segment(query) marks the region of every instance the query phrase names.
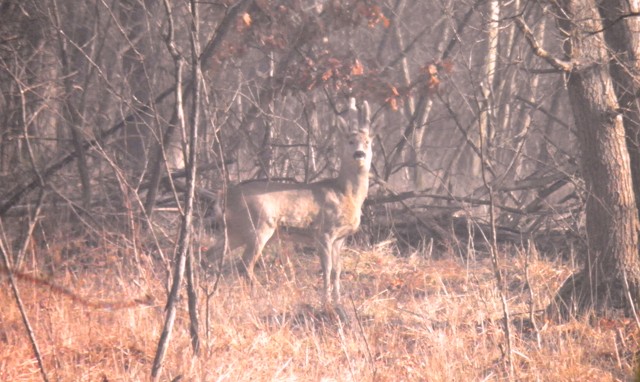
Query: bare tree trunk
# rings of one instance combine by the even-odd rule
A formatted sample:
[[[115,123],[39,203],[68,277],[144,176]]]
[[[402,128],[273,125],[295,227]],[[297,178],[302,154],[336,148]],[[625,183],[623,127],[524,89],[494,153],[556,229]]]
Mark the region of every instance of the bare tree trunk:
[[[419,109],[416,109],[414,96],[410,95],[407,103],[405,112],[412,120],[413,131],[412,132],[412,144],[408,154],[407,162],[412,166],[408,174],[413,183],[414,188],[419,190],[425,187],[424,170],[419,164],[421,155],[421,151],[426,129],[426,125],[433,103],[433,99],[426,94],[422,94],[418,102]],[[405,86],[410,86],[412,81],[409,69],[408,59],[405,54],[401,60],[403,81]],[[404,38],[397,24],[394,28],[400,52],[405,50]],[[400,14],[404,9],[404,0],[398,2],[397,13]],[[443,26],[443,29],[447,28]]]
[[[610,70],[623,119],[631,165],[634,192],[636,196],[636,205],[640,211],[640,100],[637,95],[640,90],[640,20],[639,16],[620,18],[623,16],[640,12],[640,3],[631,1],[614,0],[599,3],[599,11],[603,19],[605,40],[610,48],[613,56],[610,62]]]
[[[500,166],[499,174],[493,185],[494,189],[499,189],[506,184],[511,184],[521,178],[524,163],[523,158],[527,157],[526,151],[529,132],[532,126],[534,109],[525,107],[525,103],[536,104],[537,89],[540,81],[540,76],[534,75],[523,76],[521,70],[511,70],[510,65],[506,65],[502,68],[509,73],[495,79],[496,87],[496,109],[495,123],[499,135],[494,160],[496,164]],[[512,24],[509,28],[508,49],[508,62],[514,62],[518,60],[517,56],[521,54],[521,39],[516,37],[517,26]],[[503,192],[498,200],[502,203],[512,202],[518,205],[522,205],[523,198],[527,198],[527,193],[509,192]],[[498,221],[500,225],[509,225],[515,229],[522,215],[502,215]],[[544,41],[546,20],[542,17],[533,33],[538,41]],[[519,105],[512,101],[516,96],[527,100]],[[520,1],[516,0],[513,5],[517,10],[520,6]],[[530,61],[533,52],[528,52],[526,62]],[[536,11],[533,17],[540,18]],[[506,54],[501,52],[501,56]]]
[[[193,250],[190,250],[187,259],[186,267],[187,277],[187,285],[188,307],[190,320],[189,325],[189,329],[193,351],[196,356],[200,354],[199,322],[198,311],[198,304],[197,306],[198,298],[196,284],[197,284],[195,274],[193,257],[194,258]]]
[[[192,71],[192,108],[189,121],[188,143],[185,154],[186,159],[187,187],[180,231],[178,240],[173,273],[173,280],[167,303],[165,324],[159,342],[151,373],[153,382],[159,380],[162,366],[175,320],[179,293],[187,261],[187,256],[191,256],[190,252],[192,228],[192,219],[195,191],[197,160],[197,149],[200,114],[201,91],[202,75],[199,59],[200,51],[198,36],[199,29],[198,25],[199,20],[196,0],[191,0],[190,7],[192,15],[191,22],[191,58],[190,62]],[[168,44],[176,64],[176,113],[180,125],[184,130],[186,135],[187,123],[184,117],[184,106],[182,102],[182,73],[183,59],[171,39]],[[194,330],[197,334],[197,321],[191,320],[192,343],[197,354],[199,341],[193,338]],[[164,0],[171,23],[171,6],[169,0]],[[190,306],[196,304],[190,295]]]
[[[146,3],[153,4],[148,0],[139,0],[131,2],[121,2],[118,7],[121,23],[126,26],[127,40],[130,41],[129,46],[122,54],[122,68],[134,112],[135,118],[131,119],[124,127],[122,131],[123,136],[121,142],[122,151],[125,155],[123,159],[122,167],[128,169],[129,175],[136,180],[135,185],[140,182],[150,161],[149,155],[149,147],[152,142],[149,138],[153,136],[152,127],[153,120],[142,110],[151,93],[150,74],[146,66],[149,62],[143,58],[150,53],[147,38],[149,31],[146,27],[145,19],[149,10]]]
[[[307,122],[306,147],[305,175],[304,179],[306,184],[308,183],[313,173],[317,172],[316,159],[316,151],[312,143],[314,140],[315,135],[319,130],[318,114],[315,95],[312,94],[310,99],[305,106],[304,110]]]
[[[419,130],[419,126],[413,128],[413,144],[409,151],[405,153],[405,161],[414,165],[412,172],[409,167],[405,169],[407,176],[415,183],[417,166],[415,166],[418,160],[418,154],[416,144],[416,136]],[[402,82],[404,86],[410,86],[411,82],[411,77],[408,60],[406,55],[403,55],[400,61]],[[403,52],[405,49],[404,37],[398,23],[393,23],[393,30],[398,47],[398,52]],[[414,96],[410,94],[407,99],[404,110],[405,115],[410,119],[413,118],[415,111],[415,100]],[[397,0],[394,16],[399,19],[405,7],[405,0]]]
[[[264,133],[262,141],[258,155],[259,167],[258,173],[256,177],[260,179],[261,178],[270,179],[272,175],[273,159],[273,148],[272,144],[273,136],[273,129],[272,122],[269,117],[265,117],[264,124]]]
[[[601,34],[589,33],[603,28],[594,0],[565,0],[560,3],[560,29],[566,32],[568,41],[565,45],[565,51],[574,65],[567,79],[569,96],[577,129],[582,156],[582,167],[588,194],[586,209],[587,220],[588,250],[584,259],[584,269],[565,282],[556,298],[557,307],[550,307],[564,316],[614,307],[623,307],[635,313],[640,297],[640,259],[638,255],[638,235],[639,225],[631,174],[631,164],[625,140],[625,131],[609,68],[602,64],[609,62],[608,51]]]
[[[71,133],[73,145],[77,154],[78,164],[78,168],[82,189],[82,201],[85,208],[89,208],[91,197],[91,186],[88,168],[86,158],[86,153],[82,130],[82,118],[77,106],[74,102],[74,87],[70,59],[65,38],[63,34],[59,11],[56,0],[51,0],[51,10],[54,24],[58,33],[57,36],[59,52],[61,61],[65,95],[63,103],[63,114],[68,125]]]
[[[494,143],[495,129],[495,83],[498,53],[499,29],[500,5],[498,0],[492,0],[488,2],[487,29],[487,52],[484,65],[484,81],[480,84],[482,93],[479,104],[479,121],[480,125],[478,146],[482,146],[484,160],[490,160],[492,156],[489,153]],[[480,156],[473,155],[472,168],[472,174],[480,176],[482,167]]]
[[[161,179],[168,159],[166,154],[168,145],[170,145],[174,138],[177,121],[177,116],[174,112],[162,136],[161,141],[156,144],[152,150],[151,156],[149,184],[144,206],[147,216],[151,218],[155,204]]]

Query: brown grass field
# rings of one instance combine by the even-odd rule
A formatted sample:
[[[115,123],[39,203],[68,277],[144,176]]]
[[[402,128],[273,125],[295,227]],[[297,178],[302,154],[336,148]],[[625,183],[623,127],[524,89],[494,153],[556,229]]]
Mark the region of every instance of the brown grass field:
[[[186,292],[182,300],[160,380],[207,381],[640,381],[635,371],[640,347],[640,330],[636,322],[612,312],[609,317],[587,318],[560,323],[546,321],[540,313],[572,270],[567,261],[545,258],[534,250],[525,251],[511,245],[500,249],[501,266],[508,284],[507,297],[511,331],[513,373],[510,377],[500,301],[489,257],[472,251],[466,258],[450,250],[401,253],[391,240],[368,249],[351,245],[344,250],[343,296],[351,323],[343,324],[334,313],[320,306],[320,266],[314,254],[293,255],[293,248],[280,251],[291,256],[275,256],[276,250],[266,254],[257,273],[261,285],[250,286],[233,272],[225,272],[216,285],[214,276],[198,273],[201,353],[195,358],[190,345]],[[50,381],[148,381],[164,318],[167,286],[167,268],[140,253],[138,259],[112,242],[89,247],[68,239],[57,248],[47,248],[48,264],[29,261],[33,275],[72,291],[88,301],[74,299],[49,286],[22,278],[17,284]],[[42,379],[5,271],[0,278],[0,381],[37,381]],[[149,295],[151,303],[122,309],[101,305],[105,300],[124,303]],[[76,256],[62,255],[72,245]]]

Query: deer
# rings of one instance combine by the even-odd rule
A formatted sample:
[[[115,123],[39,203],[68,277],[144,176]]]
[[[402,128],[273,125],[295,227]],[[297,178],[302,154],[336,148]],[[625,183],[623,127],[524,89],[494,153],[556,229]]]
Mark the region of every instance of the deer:
[[[240,270],[251,282],[255,280],[254,267],[264,248],[277,231],[284,227],[295,231],[295,236],[315,245],[319,255],[323,277],[323,301],[326,306],[331,298],[336,307],[340,307],[340,284],[341,264],[340,253],[345,239],[356,232],[360,225],[362,206],[368,193],[370,168],[372,159],[372,146],[370,136],[370,112],[366,100],[358,110],[355,99],[351,98],[349,107],[350,119],[349,128],[342,132],[344,136],[340,167],[337,177],[310,183],[284,183],[264,181],[255,181],[228,187],[226,194],[226,204],[215,206],[218,211],[223,210],[226,228],[227,246],[230,251],[244,247]]]

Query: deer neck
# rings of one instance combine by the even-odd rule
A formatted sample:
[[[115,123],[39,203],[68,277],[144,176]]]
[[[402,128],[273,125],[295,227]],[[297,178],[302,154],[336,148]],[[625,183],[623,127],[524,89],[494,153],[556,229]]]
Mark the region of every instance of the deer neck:
[[[352,198],[360,203],[363,203],[368,193],[369,180],[368,179],[368,171],[364,168],[360,169],[352,168],[342,168],[336,181],[339,188],[345,195]]]

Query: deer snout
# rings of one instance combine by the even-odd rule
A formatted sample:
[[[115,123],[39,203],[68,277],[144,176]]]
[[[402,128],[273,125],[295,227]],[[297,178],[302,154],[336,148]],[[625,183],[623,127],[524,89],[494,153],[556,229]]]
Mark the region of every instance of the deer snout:
[[[361,150],[359,150],[355,152],[353,156],[355,160],[364,160],[366,157],[366,153],[363,151]]]

